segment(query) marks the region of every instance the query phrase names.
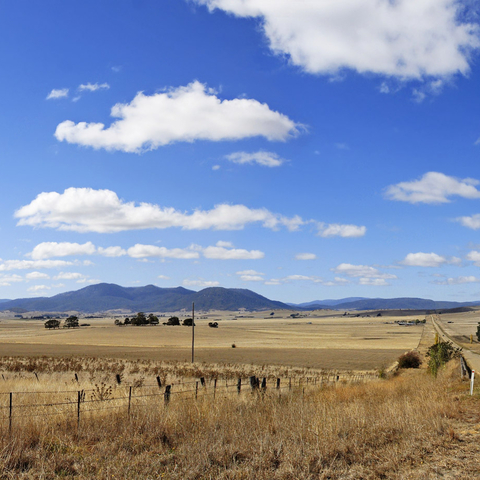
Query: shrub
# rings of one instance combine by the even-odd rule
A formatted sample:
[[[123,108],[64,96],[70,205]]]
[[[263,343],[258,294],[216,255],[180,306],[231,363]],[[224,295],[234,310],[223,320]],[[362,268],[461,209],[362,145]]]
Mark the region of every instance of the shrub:
[[[447,363],[450,359],[454,358],[458,358],[460,355],[461,349],[455,348],[451,342],[438,341],[438,342],[430,347],[427,352],[426,356],[429,357],[428,368],[429,373],[436,377],[439,369]]]
[[[398,367],[401,368],[407,369],[408,368],[419,368],[422,362],[420,357],[418,353],[414,351],[410,351],[402,355],[398,358]]]

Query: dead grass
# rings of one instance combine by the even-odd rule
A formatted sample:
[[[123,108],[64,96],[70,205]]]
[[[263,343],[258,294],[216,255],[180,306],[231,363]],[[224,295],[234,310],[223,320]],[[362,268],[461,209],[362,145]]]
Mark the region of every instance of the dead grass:
[[[74,414],[39,418],[29,417],[18,419],[9,438],[7,424],[3,420],[0,444],[1,479],[53,478],[104,479],[120,478],[125,479],[324,479],[437,478],[443,463],[447,469],[449,455],[478,443],[480,412],[477,399],[463,397],[467,387],[455,379],[457,365],[453,365],[435,380],[422,371],[410,372],[386,380],[349,385],[340,383],[335,387],[312,387],[278,391],[269,388],[266,393],[222,394],[181,401],[173,396],[168,408],[156,398],[134,405],[129,419],[124,408],[83,414],[79,431]],[[1,368],[16,365],[11,381],[32,383],[30,366],[25,359],[24,370],[15,359],[2,359]],[[91,361],[86,364],[86,371],[92,370],[92,381],[104,377],[106,369],[115,364]],[[50,387],[63,388],[63,375],[73,376],[74,369],[55,373],[52,363],[51,371],[42,374],[51,378]],[[475,478],[466,476],[471,465],[456,465],[455,478]],[[116,362],[127,376],[132,365]],[[65,368],[78,367],[72,359],[66,359]],[[216,370],[219,376],[221,366],[203,366],[197,368]]]

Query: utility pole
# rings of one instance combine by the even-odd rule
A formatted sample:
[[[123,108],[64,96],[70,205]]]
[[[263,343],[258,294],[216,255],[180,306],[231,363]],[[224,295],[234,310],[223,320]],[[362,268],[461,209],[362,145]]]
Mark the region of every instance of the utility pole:
[[[192,303],[192,363],[194,363],[194,347],[195,337],[194,333],[195,327],[194,306],[194,303]]]

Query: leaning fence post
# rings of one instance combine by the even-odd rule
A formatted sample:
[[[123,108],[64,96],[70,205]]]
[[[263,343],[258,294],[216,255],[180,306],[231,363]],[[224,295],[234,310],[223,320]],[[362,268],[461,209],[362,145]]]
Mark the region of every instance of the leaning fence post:
[[[471,379],[470,391],[470,395],[473,395],[474,381],[475,374],[475,370],[472,370]]]
[[[81,393],[79,390],[77,393],[77,429],[79,429],[80,425],[80,409],[81,397]]]
[[[156,377],[156,378],[158,386],[159,386],[160,389],[162,386],[161,380],[159,376]]]
[[[213,398],[215,401],[216,394],[217,382],[217,378],[215,378],[214,381],[214,389]]]
[[[170,400],[171,390],[171,385],[166,385],[164,394],[165,404],[165,405],[169,405],[168,404]]]
[[[11,436],[12,426],[12,419],[13,401],[13,394],[14,393],[10,392],[9,397],[9,433]]]
[[[237,385],[237,391],[239,395],[241,393],[242,379],[240,378],[238,378]]]
[[[132,386],[129,387],[129,391],[128,408],[128,417],[130,417],[131,403],[132,387]]]

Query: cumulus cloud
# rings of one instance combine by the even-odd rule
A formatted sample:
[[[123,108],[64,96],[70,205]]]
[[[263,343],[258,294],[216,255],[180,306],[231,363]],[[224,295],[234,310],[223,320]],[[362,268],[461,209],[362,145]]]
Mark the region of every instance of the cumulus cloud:
[[[317,258],[316,254],[310,253],[300,253],[295,255],[295,259],[298,260],[314,260]]]
[[[182,282],[183,287],[184,286],[189,287],[197,287],[204,288],[220,286],[218,281],[206,281],[202,279],[192,280],[187,279]]]
[[[58,260],[7,260],[0,263],[0,271],[23,270],[47,269],[54,268],[59,268],[67,266],[73,265],[73,263],[68,261]]]
[[[361,237],[365,235],[367,230],[365,226],[361,226],[345,224],[330,224],[326,225],[319,222],[318,225],[318,235],[322,237],[327,237],[338,236],[346,238],[350,238]]]
[[[168,280],[171,278],[169,277],[164,275],[160,275],[156,278],[163,280]]]
[[[471,229],[476,230],[480,229],[480,214],[475,214],[471,216],[465,216],[456,218],[456,221],[460,223],[463,226]]]
[[[474,276],[460,276],[458,277],[448,278],[445,280],[438,280],[431,282],[438,285],[458,285],[472,283],[479,283],[480,279]]]
[[[58,242],[44,242],[37,245],[28,255],[35,260],[39,260],[57,257],[61,257],[77,255],[91,255],[95,253],[96,249],[93,243],[89,242],[82,244],[66,242],[56,243]]]
[[[35,227],[52,228],[69,231],[107,233],[141,229],[162,229],[174,227],[190,230],[212,229],[217,230],[239,230],[252,223],[259,223],[267,228],[276,229],[283,226],[292,231],[296,230],[305,223],[298,215],[290,218],[271,212],[264,208],[252,209],[242,205],[219,204],[210,210],[196,210],[191,213],[179,211],[172,208],[142,202],[138,206],[133,202],[124,202],[112,190],[96,190],[88,188],[68,188],[63,193],[51,192],[40,193],[31,203],[15,211],[15,217],[19,219],[17,225],[25,225]]]
[[[319,277],[315,276],[309,276],[297,274],[292,274],[294,275],[290,275],[280,278],[274,278],[269,280],[264,283],[267,285],[279,285],[286,284],[299,281],[315,283],[316,284],[324,284],[323,280]]]
[[[394,2],[386,0],[345,0],[325,1],[261,0],[194,0],[197,4],[206,5],[210,10],[219,9],[240,17],[257,18],[273,52],[280,55],[287,55],[292,63],[313,74],[335,74],[345,68],[354,70],[360,73],[373,73],[405,79],[429,76],[449,76],[458,72],[465,74],[469,69],[470,53],[480,45],[477,26],[466,21],[460,16],[462,4],[454,0],[402,0]]]
[[[79,85],[78,90],[79,92],[88,91],[93,92],[99,90],[105,89],[109,89],[110,85],[107,83],[100,84],[98,83],[91,84],[93,83],[86,83],[88,84],[83,84]]]
[[[118,257],[123,256],[127,254],[127,251],[122,248],[118,246],[111,246],[106,248],[100,247],[97,248],[97,253],[103,256],[110,257]]]
[[[343,275],[353,278],[358,278],[358,282],[360,285],[381,286],[385,286],[389,285],[388,280],[397,278],[395,274],[383,273],[374,267],[366,265],[356,265],[345,263],[343,263],[332,269],[335,273]],[[341,278],[336,278],[337,283],[340,283]]]
[[[52,289],[51,288],[51,287],[44,285],[36,285],[31,287],[30,287],[26,290],[33,293],[35,293],[44,291]]]
[[[66,280],[77,280],[86,278],[86,276],[80,273],[76,272],[61,272],[53,278],[55,279],[53,280],[61,280],[59,279]]]
[[[225,242],[219,242],[214,246],[210,246],[203,249],[203,254],[206,258],[210,259],[231,260],[248,260],[261,259],[265,256],[264,252],[257,250],[253,250],[249,251],[244,249],[233,248],[233,245],[229,244],[225,245]]]
[[[475,188],[480,182],[472,178],[460,179],[437,172],[428,172],[419,179],[407,182],[402,182],[388,187],[385,191],[385,195],[388,199],[412,203],[413,204],[418,203],[437,204],[450,202],[449,197],[456,196],[469,199],[476,199],[480,198],[480,191]]]
[[[466,255],[466,259],[474,263],[474,265],[480,267],[480,252],[476,251],[471,251]]]
[[[235,274],[239,275],[241,280],[246,282],[253,281],[253,282],[264,281],[264,273],[258,272],[254,270],[246,270],[242,271],[235,272],[237,273]]]
[[[22,282],[23,278],[18,275],[15,274],[11,275],[0,275],[0,286],[10,286],[12,282],[13,283]]]
[[[48,274],[35,271],[33,272],[27,273],[25,276],[26,279],[31,280],[45,279],[49,279],[50,277]]]
[[[137,153],[177,142],[192,142],[198,140],[220,141],[241,139],[260,136],[272,141],[283,141],[299,133],[300,126],[286,116],[253,99],[239,98],[231,100],[222,100],[213,92],[197,80],[187,85],[148,96],[139,92],[130,104],[116,104],[111,110],[111,116],[118,119],[108,127],[101,123],[75,123],[69,120],[60,123],[56,128],[55,137],[60,141],[92,147],[96,149],[117,150]]]
[[[52,89],[50,93],[48,94],[46,98],[47,100],[64,98],[68,97],[69,91],[68,87],[63,89]]]
[[[136,244],[135,246],[131,247],[127,250],[128,255],[133,258],[141,258],[154,257],[165,258],[188,259],[194,259],[199,258],[199,253],[190,249],[179,249],[181,248],[168,249],[164,247],[160,247],[152,245],[148,245]]]
[[[282,165],[286,161],[280,157],[276,153],[264,151],[259,151],[254,153],[240,152],[235,152],[225,156],[228,161],[238,164],[257,164],[262,166],[271,167],[278,167]]]
[[[408,266],[431,267],[438,267],[447,264],[459,264],[461,261],[461,259],[454,257],[447,257],[439,255],[435,253],[427,253],[420,252],[416,253],[409,253],[401,263],[402,264]]]

